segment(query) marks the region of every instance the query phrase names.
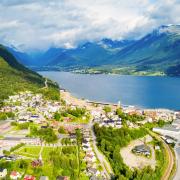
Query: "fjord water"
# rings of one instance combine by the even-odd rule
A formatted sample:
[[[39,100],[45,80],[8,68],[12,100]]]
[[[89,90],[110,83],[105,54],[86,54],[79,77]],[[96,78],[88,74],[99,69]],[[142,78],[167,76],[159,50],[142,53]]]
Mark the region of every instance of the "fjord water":
[[[82,74],[76,74],[68,72],[59,72],[45,71],[43,72],[39,72],[40,74],[53,80],[59,83],[60,87],[65,88],[75,96],[79,98],[84,98],[90,100],[105,102],[117,103],[119,101],[124,105],[132,105],[144,108],[165,108],[169,109],[180,110],[180,78],[174,77],[160,77],[138,76],[114,75],[100,74],[96,75]]]

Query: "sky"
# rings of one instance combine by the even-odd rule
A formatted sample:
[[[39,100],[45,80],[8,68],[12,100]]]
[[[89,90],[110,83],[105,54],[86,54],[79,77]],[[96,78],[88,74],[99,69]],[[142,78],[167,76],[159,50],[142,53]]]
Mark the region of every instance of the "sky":
[[[38,49],[45,50],[52,46],[70,48],[76,47],[79,44],[86,41],[98,41],[104,38],[110,38],[114,40],[133,39],[137,39],[152,31],[154,29],[162,25],[173,24],[180,24],[180,0],[0,0],[0,43],[9,46],[14,46],[18,49],[24,51]]]

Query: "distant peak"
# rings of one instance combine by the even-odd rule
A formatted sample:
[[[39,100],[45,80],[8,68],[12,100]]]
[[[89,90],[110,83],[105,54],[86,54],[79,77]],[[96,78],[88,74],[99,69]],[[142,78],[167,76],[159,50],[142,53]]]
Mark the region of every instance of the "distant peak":
[[[167,33],[180,34],[180,25],[169,24],[167,25],[163,25],[158,28],[159,29],[154,30],[154,33],[160,34],[165,33]]]

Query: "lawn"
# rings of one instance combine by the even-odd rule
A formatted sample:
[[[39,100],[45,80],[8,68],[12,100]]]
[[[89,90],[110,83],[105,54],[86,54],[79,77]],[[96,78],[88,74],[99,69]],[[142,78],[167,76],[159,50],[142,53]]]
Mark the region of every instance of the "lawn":
[[[32,158],[38,158],[39,157],[40,149],[41,151],[41,146],[24,146],[20,148],[13,153],[16,154]]]
[[[41,146],[24,146],[20,148],[13,153],[16,154],[32,158],[38,158],[39,156],[40,150],[41,150]],[[42,159],[44,160],[48,158],[50,152],[55,149],[60,150],[61,150],[61,147],[42,147],[43,148],[42,151]]]
[[[43,147],[42,154],[42,159],[45,160],[43,159],[48,159],[49,154],[52,150],[56,149],[61,151],[62,148],[60,147]]]

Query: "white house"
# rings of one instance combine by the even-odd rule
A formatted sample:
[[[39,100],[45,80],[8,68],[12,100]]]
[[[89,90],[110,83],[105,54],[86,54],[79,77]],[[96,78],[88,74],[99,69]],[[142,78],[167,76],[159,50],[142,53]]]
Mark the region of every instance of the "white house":
[[[0,168],[0,179],[3,178],[5,178],[7,174],[7,169],[4,169]]]

